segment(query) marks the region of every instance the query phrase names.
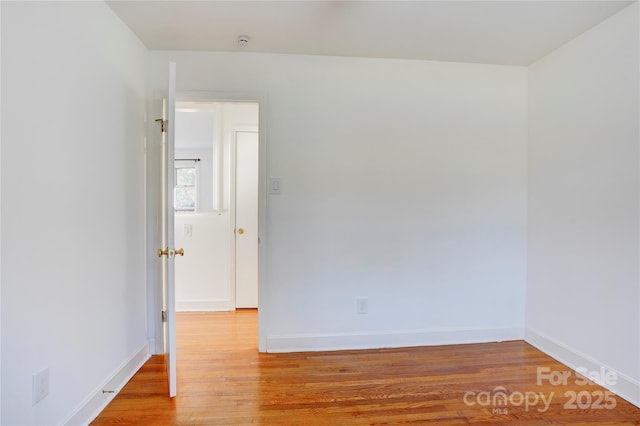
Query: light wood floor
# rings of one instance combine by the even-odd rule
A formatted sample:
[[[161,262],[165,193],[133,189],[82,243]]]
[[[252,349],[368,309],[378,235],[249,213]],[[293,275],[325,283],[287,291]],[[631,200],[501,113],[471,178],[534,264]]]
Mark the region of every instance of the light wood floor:
[[[239,311],[235,313],[182,313],[177,316],[178,378],[178,397],[168,399],[164,361],[162,356],[153,356],[95,421],[94,425],[117,424],[146,425],[230,425],[247,424],[284,425],[465,424],[469,423],[544,424],[640,424],[640,409],[617,397],[607,397],[604,389],[593,384],[579,385],[579,378],[572,373],[566,385],[552,386],[547,379],[537,385],[537,367],[547,367],[554,372],[570,372],[568,368],[522,341],[482,344],[358,351],[281,354],[258,354],[257,349],[257,316],[255,311]],[[491,405],[486,398],[505,391],[507,405]],[[570,406],[572,394],[578,397],[575,409]],[[540,395],[550,402],[546,411]],[[530,400],[528,409],[522,398]]]

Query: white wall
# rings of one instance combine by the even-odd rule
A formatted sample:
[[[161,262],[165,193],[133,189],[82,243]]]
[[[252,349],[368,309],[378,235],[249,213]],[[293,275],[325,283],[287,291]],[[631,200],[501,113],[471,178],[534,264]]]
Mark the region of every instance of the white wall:
[[[86,421],[105,398],[100,392],[127,377],[117,376],[134,370],[148,353],[146,346],[144,204],[144,94],[147,51],[106,5],[100,2],[2,2],[2,268],[2,425],[51,424]],[[44,368],[50,369],[50,393],[39,404],[32,406],[32,374]]]
[[[178,52],[151,52],[153,69],[164,69],[169,59],[177,62],[178,90],[256,91],[266,93],[267,153],[267,174],[282,179],[282,194],[268,197],[265,243],[265,297],[260,301],[266,312],[268,350],[390,346],[520,338],[524,322],[526,199],[526,68],[516,67],[410,61],[279,55]],[[369,314],[356,315],[357,297],[369,298]],[[151,86],[161,87],[160,76]]]
[[[176,311],[190,311],[230,310],[234,309],[233,302],[230,292],[230,275],[229,236],[230,232],[229,215],[228,211],[224,213],[213,212],[191,213],[176,213],[175,218],[175,239],[176,247],[184,248],[186,255],[176,260]],[[184,231],[184,225],[189,225],[191,229],[191,235],[186,235]]]
[[[529,86],[528,227],[527,339],[572,367],[586,367],[593,371],[603,366],[618,373],[620,377],[617,392],[639,405],[640,393],[639,248],[639,105],[638,4],[636,3],[531,66]]]

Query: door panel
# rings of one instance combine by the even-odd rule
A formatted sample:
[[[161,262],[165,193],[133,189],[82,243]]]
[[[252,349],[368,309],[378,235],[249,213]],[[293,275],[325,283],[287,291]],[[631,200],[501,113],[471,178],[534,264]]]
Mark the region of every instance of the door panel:
[[[235,275],[236,287],[236,308],[258,308],[258,160],[259,156],[258,143],[258,132],[238,131],[236,135],[236,231],[236,257],[236,271]]]
[[[175,144],[175,88],[176,68],[175,63],[169,63],[169,80],[166,97],[163,107],[163,118],[165,122],[162,143],[161,165],[163,190],[162,197],[162,249],[167,251],[161,256],[163,265],[164,319],[164,330],[165,350],[167,358],[166,364],[169,386],[169,396],[174,397],[177,393],[176,364],[175,292],[175,258],[174,205],[173,201],[174,195],[175,177],[173,171]]]

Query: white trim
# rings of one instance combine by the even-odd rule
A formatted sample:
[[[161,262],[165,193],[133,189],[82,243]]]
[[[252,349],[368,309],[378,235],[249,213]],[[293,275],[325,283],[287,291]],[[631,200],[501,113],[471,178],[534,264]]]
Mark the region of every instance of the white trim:
[[[145,199],[146,205],[145,224],[146,254],[147,324],[147,338],[150,343],[150,350],[152,354],[164,354],[164,329],[161,316],[163,305],[163,294],[160,262],[155,252],[161,245],[161,232],[160,219],[161,215],[160,202],[162,188],[160,183],[161,175],[160,159],[161,151],[161,133],[156,118],[162,117],[162,97],[158,91],[153,96],[147,99],[147,133],[145,149]]]
[[[2,357],[1,342],[1,338],[0,340],[0,378],[3,377],[1,373],[2,369],[2,363],[1,359]],[[1,410],[2,405],[1,403],[2,399],[1,394],[1,390],[2,386],[0,386],[0,424],[2,421],[2,408]],[[1,271],[2,258],[0,249],[0,277],[2,276]],[[2,286],[0,282],[0,308],[2,306],[1,301],[1,292]],[[2,134],[1,129],[1,117],[0,120],[0,135]],[[1,13],[2,7],[0,7],[0,23],[1,21]],[[0,228],[0,241],[2,241],[1,236],[1,225]],[[0,99],[0,110],[1,112],[1,103],[2,103]],[[1,312],[1,308],[0,311],[0,318],[2,317]],[[0,224],[2,223],[0,214]],[[1,54],[0,56],[0,65],[1,63]],[[1,147],[0,149],[0,158],[1,156]],[[0,325],[0,331],[2,328],[0,323]],[[0,117],[3,115],[0,112]],[[2,145],[0,142],[0,148]],[[1,163],[1,157],[0,159],[0,165]],[[0,183],[0,189],[1,187],[1,181]],[[2,198],[0,195],[0,201]],[[1,277],[0,280],[1,283]],[[1,212],[1,207],[0,210]],[[1,243],[0,246],[1,248]]]
[[[212,311],[233,311],[235,308],[230,299],[176,299],[176,312],[189,312]]]
[[[124,362],[104,381],[102,385],[89,394],[83,401],[61,424],[68,425],[84,425],[88,424],[95,419],[106,406],[111,402],[124,386],[135,374],[150,357],[149,350],[149,344],[147,341],[137,350]],[[105,393],[102,391],[115,391],[112,393]]]
[[[145,268],[144,269],[144,280],[147,300],[144,307],[146,320],[145,327],[147,342],[154,340],[155,345],[155,335],[151,332],[150,327],[153,323],[150,319],[149,282],[149,232],[148,228],[149,224],[149,205],[148,200],[149,192],[148,175],[149,171],[148,164],[148,141],[150,136],[149,131],[149,125],[148,120],[150,112],[151,101],[145,98],[144,123],[146,128],[143,143],[143,193],[144,205],[143,236],[145,244],[144,249]],[[155,350],[155,346],[150,346],[151,350]]]
[[[607,371],[611,371],[617,375],[617,380],[615,385],[611,385],[607,383],[599,383],[600,385],[636,406],[640,408],[640,382],[619,372],[605,364],[600,362],[576,349],[566,345],[553,338],[546,335],[530,327],[526,327],[525,332],[525,341],[575,371],[579,368],[585,368],[589,371],[600,371],[601,367]]]
[[[155,352],[156,345],[159,343],[155,340],[157,339],[152,339],[148,340],[149,353],[150,357],[152,355],[157,355],[159,354]]]
[[[266,261],[267,233],[266,235],[267,223],[267,178],[268,174],[267,165],[267,148],[268,144],[267,135],[267,126],[268,98],[266,92],[254,98],[259,102],[259,121],[258,125],[259,131],[259,176],[258,201],[259,219],[258,270],[258,350],[261,352],[267,352],[267,338],[270,308],[267,302],[266,291],[268,286],[266,280],[267,274]]]
[[[392,330],[381,332],[342,333],[330,334],[297,334],[268,336],[267,341],[267,352],[294,352],[389,348],[404,347],[480,343],[514,340],[521,340],[523,336],[523,327],[468,327],[462,328],[426,329],[408,330]]]
[[[225,132],[224,137],[224,144],[229,147],[229,203],[228,207],[229,211],[229,266],[229,293],[234,309],[237,305],[236,300],[236,207],[236,180],[237,152],[236,133],[233,129],[228,129],[226,125],[227,110],[223,108],[225,114],[225,118],[223,128]]]

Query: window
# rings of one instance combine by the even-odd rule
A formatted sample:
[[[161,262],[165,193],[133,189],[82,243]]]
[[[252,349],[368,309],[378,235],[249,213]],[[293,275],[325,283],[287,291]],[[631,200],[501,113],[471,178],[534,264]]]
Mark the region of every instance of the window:
[[[197,171],[195,166],[191,166],[185,167],[176,165],[175,170],[174,207],[175,211],[181,211],[192,212],[196,211],[197,201]]]

